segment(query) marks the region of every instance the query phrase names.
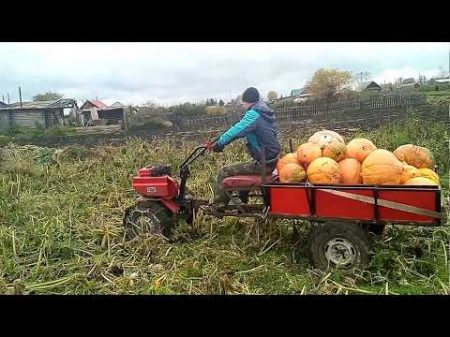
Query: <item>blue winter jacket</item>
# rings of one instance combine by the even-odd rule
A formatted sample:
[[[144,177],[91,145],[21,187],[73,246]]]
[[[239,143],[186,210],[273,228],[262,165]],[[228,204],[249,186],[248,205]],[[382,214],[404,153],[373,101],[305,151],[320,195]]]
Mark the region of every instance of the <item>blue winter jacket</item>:
[[[266,163],[276,162],[280,153],[281,149],[277,136],[277,126],[275,117],[275,113],[265,102],[257,102],[247,110],[245,114],[241,120],[226,131],[218,140],[218,144],[224,146],[230,143],[236,139],[245,137],[247,142],[247,146],[251,155],[256,161],[261,162],[261,154],[264,149]]]

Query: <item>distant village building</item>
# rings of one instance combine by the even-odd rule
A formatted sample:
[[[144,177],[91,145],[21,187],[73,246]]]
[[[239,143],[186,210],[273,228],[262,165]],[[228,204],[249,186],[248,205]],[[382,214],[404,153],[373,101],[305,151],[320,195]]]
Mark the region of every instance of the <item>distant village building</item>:
[[[305,85],[304,87],[299,89],[295,89],[291,90],[291,92],[290,97],[294,98],[294,102],[298,103],[305,102],[309,99],[308,98],[312,96],[310,92],[310,87],[309,85]]]
[[[116,102],[109,106],[109,108],[123,108],[127,107],[126,105],[122,103],[117,101],[118,102]]]
[[[0,130],[2,131],[17,127],[26,128],[36,128],[38,125],[42,127],[47,128],[57,125],[64,125],[64,118],[71,115],[75,117],[78,110],[76,101],[73,99],[60,99],[55,101],[18,102],[7,105],[0,105]]]
[[[450,85],[450,78],[438,78],[440,79],[435,79],[434,84],[438,86],[441,86]]]
[[[301,93],[302,89],[292,89],[290,95],[290,97],[296,97]]]
[[[379,84],[374,81],[366,81],[368,82],[363,82],[357,91],[361,92],[368,91],[381,91],[382,89],[382,88]]]
[[[100,119],[99,116],[98,111],[109,107],[104,103],[99,100],[86,100],[80,108],[81,124],[84,126],[91,125],[96,121]]]
[[[413,78],[407,78],[402,81],[401,84],[397,84],[397,86],[395,86],[399,89],[406,88],[416,88],[416,89],[420,87],[420,83],[419,83]]]
[[[126,128],[126,116],[130,109],[127,106],[120,102],[116,102],[110,106],[108,106],[100,100],[86,100],[86,102],[81,106],[80,111],[81,126],[96,126],[101,125],[122,124],[122,128]],[[133,108],[133,113],[137,110]]]

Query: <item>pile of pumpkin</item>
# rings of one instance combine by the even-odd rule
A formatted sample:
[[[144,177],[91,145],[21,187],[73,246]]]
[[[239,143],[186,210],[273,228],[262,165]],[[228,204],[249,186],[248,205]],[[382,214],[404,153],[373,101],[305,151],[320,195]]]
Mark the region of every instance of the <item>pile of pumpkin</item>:
[[[299,146],[296,152],[284,155],[277,163],[277,172],[281,183],[298,183],[306,180],[313,184],[340,184],[397,185],[439,185],[439,178],[434,170],[434,162],[432,154],[427,148],[410,144],[402,145],[392,152],[384,149],[378,149],[370,140],[363,138],[356,138],[345,144],[343,137],[334,131],[323,130],[317,132],[309,138],[308,142]]]

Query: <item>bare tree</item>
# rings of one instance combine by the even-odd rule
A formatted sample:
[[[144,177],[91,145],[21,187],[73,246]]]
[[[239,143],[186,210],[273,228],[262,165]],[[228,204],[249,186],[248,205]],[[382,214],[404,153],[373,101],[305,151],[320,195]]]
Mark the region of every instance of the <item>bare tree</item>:
[[[362,71],[362,72],[355,73],[353,76],[357,86],[357,88],[361,88],[361,87],[363,83],[371,78],[371,73],[366,71]]]
[[[448,75],[448,71],[442,66],[440,66],[438,72],[438,77],[441,78],[446,78]]]

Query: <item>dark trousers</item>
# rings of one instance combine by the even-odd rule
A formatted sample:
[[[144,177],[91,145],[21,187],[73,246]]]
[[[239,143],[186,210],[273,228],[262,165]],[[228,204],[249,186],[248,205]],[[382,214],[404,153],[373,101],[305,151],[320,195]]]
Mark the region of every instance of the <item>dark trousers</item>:
[[[228,177],[239,175],[261,175],[262,171],[262,165],[255,161],[250,162],[241,163],[225,166],[220,170],[218,175],[217,182],[215,188],[215,196],[214,203],[223,203],[228,204],[229,200],[229,197],[226,193],[222,185],[223,180]],[[276,163],[277,162],[266,164],[266,174],[269,176],[276,167]]]

